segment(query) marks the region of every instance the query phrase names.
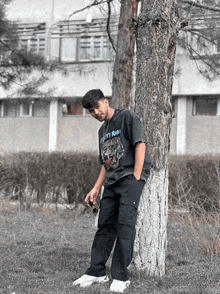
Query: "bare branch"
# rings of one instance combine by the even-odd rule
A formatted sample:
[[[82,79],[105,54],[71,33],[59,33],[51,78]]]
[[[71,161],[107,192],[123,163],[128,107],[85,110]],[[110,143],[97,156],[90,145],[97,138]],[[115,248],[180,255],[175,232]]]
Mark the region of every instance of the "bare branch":
[[[209,10],[215,11],[216,12],[220,12],[220,8],[216,7],[203,4],[202,4],[198,2],[196,2],[192,0],[180,0],[181,3],[189,4],[190,5],[204,9]]]
[[[91,2],[91,4],[86,6],[87,7],[84,7],[81,9],[74,11],[71,15],[70,14],[68,18],[70,18],[74,15],[76,14],[84,11],[91,8],[91,7],[100,5],[101,4],[107,3],[110,1],[108,0],[99,0],[101,1],[94,0],[92,4]]]
[[[199,31],[192,31],[194,30],[190,31],[190,32],[192,36],[196,36],[202,39],[206,40],[211,43],[215,45],[217,45],[217,43],[213,40],[209,38],[204,35],[203,36],[200,32],[199,34]]]
[[[198,66],[197,61],[200,60],[201,60],[201,56],[200,55],[191,45],[187,44],[188,50],[192,59],[194,60],[197,68],[200,74],[204,76],[211,81],[213,80],[213,77],[211,77],[209,73],[207,71],[203,70],[205,71],[200,70],[202,69]],[[216,66],[215,66],[211,63],[207,62],[205,58],[202,58],[202,60],[203,64],[209,68],[211,73],[215,74],[213,75],[215,76],[219,76],[219,71],[218,71]],[[193,52],[196,55],[195,57],[193,54]],[[197,59],[196,57],[197,55]]]
[[[5,42],[4,43],[1,39],[0,42],[4,47],[8,49],[12,52],[14,51],[9,47],[11,46],[8,46]]]
[[[116,50],[115,46],[114,41],[111,36],[110,30],[110,26],[111,12],[111,2],[114,0],[108,0],[108,16],[106,30],[107,28],[108,37],[114,51],[116,52]]]

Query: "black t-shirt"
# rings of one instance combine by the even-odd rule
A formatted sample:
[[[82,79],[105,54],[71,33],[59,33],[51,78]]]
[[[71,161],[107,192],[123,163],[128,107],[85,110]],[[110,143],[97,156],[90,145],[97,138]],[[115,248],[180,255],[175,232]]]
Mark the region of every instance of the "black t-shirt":
[[[136,143],[141,142],[146,142],[143,135],[139,117],[130,110],[120,109],[115,109],[114,113],[111,119],[107,122],[103,123],[99,130],[99,162],[105,166],[106,170],[106,179],[104,185],[108,185],[112,184],[122,177],[127,176],[125,175],[133,174],[134,170],[135,160],[135,147]],[[141,179],[146,181],[150,173],[151,161],[148,153],[146,149],[144,164],[141,175]]]

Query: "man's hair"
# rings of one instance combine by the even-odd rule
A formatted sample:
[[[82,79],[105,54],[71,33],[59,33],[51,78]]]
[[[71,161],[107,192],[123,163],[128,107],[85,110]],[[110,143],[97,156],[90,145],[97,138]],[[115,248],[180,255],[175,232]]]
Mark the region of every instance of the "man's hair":
[[[82,100],[82,106],[87,109],[91,108],[92,107],[97,104],[99,100],[104,99],[105,99],[103,92],[99,89],[93,89],[89,91],[84,95],[84,96]]]

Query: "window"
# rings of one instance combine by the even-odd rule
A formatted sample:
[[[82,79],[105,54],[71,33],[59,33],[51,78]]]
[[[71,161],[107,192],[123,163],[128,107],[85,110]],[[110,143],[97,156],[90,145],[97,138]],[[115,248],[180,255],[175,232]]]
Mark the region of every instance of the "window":
[[[172,118],[176,118],[176,97],[172,97],[171,100],[172,114]]]
[[[98,20],[94,20],[90,23],[86,23],[85,21],[77,21],[61,22],[59,27],[59,31],[52,32],[52,38],[60,38],[60,58],[62,62],[83,62],[94,61],[111,60],[113,52],[112,51],[112,47],[109,41],[106,31],[106,19],[100,19]],[[116,19],[113,18],[111,25],[111,29],[112,37],[116,37]]]
[[[33,114],[33,104],[34,103],[30,102],[23,101],[22,103],[21,101],[20,108],[20,116],[23,117],[31,117]]]
[[[111,51],[107,36],[83,36],[79,38],[65,38],[61,39],[61,61],[64,62],[91,61],[106,60],[110,60],[111,58]]]
[[[80,101],[76,101],[75,103],[71,104],[67,104],[67,115],[83,115],[83,107]]]
[[[37,23],[39,24],[33,23],[35,24],[22,24],[18,25],[18,30],[17,30],[20,41],[21,47],[27,50],[28,51],[32,51],[35,53],[40,54],[44,54],[45,52],[45,23]]]
[[[63,115],[86,115],[90,114],[88,110],[83,108],[82,103],[81,105],[81,101],[74,101],[76,102],[72,102],[64,103],[63,106]]]
[[[200,115],[205,116],[203,115],[214,116],[219,115],[219,111],[220,99],[219,99],[215,97],[194,97],[193,102],[193,115]]]
[[[0,100],[0,117],[7,117],[8,115],[8,101],[4,100]]]
[[[79,55],[79,61],[83,61],[102,60],[109,60],[110,58],[110,50],[107,37],[105,36],[99,36],[89,37],[85,36],[80,38]]]
[[[61,61],[66,62],[72,62],[76,61],[76,57],[77,39],[75,38],[62,38],[61,41]]]

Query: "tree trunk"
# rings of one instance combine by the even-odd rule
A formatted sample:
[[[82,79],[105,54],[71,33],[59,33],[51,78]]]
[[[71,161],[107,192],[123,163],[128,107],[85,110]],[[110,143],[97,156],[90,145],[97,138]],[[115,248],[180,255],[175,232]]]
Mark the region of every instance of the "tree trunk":
[[[121,7],[120,12],[119,27],[117,41],[117,51],[115,60],[114,65],[113,75],[112,96],[111,106],[115,108],[128,108],[129,106],[131,85],[132,81],[132,73],[134,52],[135,38],[135,24],[133,20],[137,15],[138,0],[121,0]]]
[[[148,150],[151,156],[153,166],[151,170],[151,175],[144,189],[140,203],[138,219],[136,228],[137,232],[134,253],[134,264],[136,268],[142,269],[149,275],[161,275],[165,274],[165,255],[167,238],[166,228],[168,211],[168,160],[171,120],[171,101],[174,63],[175,57],[177,30],[176,30],[178,19],[175,0],[142,0],[141,12],[138,21],[137,34],[136,79],[135,112],[141,119],[142,124],[147,143]]]

